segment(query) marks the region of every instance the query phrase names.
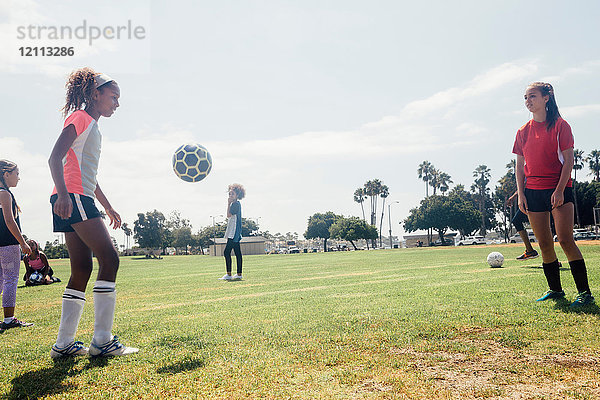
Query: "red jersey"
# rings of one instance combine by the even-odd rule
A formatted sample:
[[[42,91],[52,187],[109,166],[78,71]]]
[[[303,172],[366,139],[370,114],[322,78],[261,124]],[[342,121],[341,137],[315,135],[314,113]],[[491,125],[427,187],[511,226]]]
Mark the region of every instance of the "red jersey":
[[[532,119],[518,130],[513,148],[513,153],[524,157],[525,161],[524,171],[526,179],[526,188],[533,189],[555,189],[559,181],[564,162],[563,151],[574,147],[574,141],[571,128],[565,120],[558,118],[552,128],[548,130],[545,122],[537,122]],[[572,182],[570,177],[566,186],[571,188]]]

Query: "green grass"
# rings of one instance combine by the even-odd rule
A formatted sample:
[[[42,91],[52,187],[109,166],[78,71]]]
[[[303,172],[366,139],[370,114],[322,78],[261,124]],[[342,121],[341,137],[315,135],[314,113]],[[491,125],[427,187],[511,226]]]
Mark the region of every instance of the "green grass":
[[[9,399],[26,398],[79,399],[83,398],[214,399],[266,398],[270,399],[475,398],[589,399],[600,398],[600,310],[595,305],[582,312],[570,312],[567,302],[534,302],[546,289],[540,259],[520,262],[513,259],[523,250],[515,245],[284,255],[245,256],[244,282],[224,282],[216,279],[223,274],[223,259],[204,256],[174,256],[159,260],[122,258],[117,285],[117,307],[114,330],[126,343],[140,348],[140,353],[129,357],[97,360],[83,357],[52,363],[48,352],[57,335],[62,291],[68,276],[68,260],[50,260],[62,284],[18,289],[17,317],[35,323],[35,327],[9,330],[0,336],[0,397]],[[600,245],[590,243],[581,247],[587,261],[591,288],[600,294]],[[89,344],[93,330],[93,296],[90,285],[77,339]],[[484,263],[488,252],[498,249],[507,259],[503,269],[491,269]],[[561,275],[568,300],[576,296],[574,284],[565,262]]]

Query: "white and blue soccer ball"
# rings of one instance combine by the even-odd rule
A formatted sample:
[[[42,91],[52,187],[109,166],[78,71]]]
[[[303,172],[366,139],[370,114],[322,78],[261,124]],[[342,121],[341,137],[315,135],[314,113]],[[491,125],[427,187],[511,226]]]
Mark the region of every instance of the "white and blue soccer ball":
[[[504,256],[499,252],[491,252],[487,257],[487,263],[493,268],[498,268],[502,266],[504,261]]]
[[[43,275],[39,272],[36,271],[31,274],[29,278],[30,283],[35,284],[39,284],[41,283],[43,279]]]
[[[178,147],[174,153],[172,159],[172,164],[175,174],[181,179],[187,182],[198,182],[202,180],[210,173],[212,166],[212,158],[209,152],[204,146],[197,144],[185,144]]]

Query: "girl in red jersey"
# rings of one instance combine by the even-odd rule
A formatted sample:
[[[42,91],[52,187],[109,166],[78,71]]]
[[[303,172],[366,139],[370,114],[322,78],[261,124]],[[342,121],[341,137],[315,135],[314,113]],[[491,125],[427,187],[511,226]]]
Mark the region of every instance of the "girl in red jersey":
[[[549,83],[535,82],[528,86],[525,93],[525,105],[533,115],[533,119],[518,130],[512,151],[517,155],[516,174],[519,209],[528,216],[531,226],[538,241],[543,260],[543,269],[550,289],[538,301],[565,298],[560,279],[560,265],[555,252],[550,222],[550,215],[554,217],[556,231],[560,244],[568,260],[578,293],[571,307],[578,308],[593,303],[594,299],[589,288],[586,267],[583,257],[573,238],[574,202],[571,174],[574,162],[574,141],[570,126],[560,115],[555,98],[553,87]]]
[[[63,296],[61,319],[56,343],[51,348],[51,358],[90,354],[92,356],[114,356],[135,353],[138,349],[124,346],[111,332],[114,318],[116,299],[115,281],[119,264],[119,257],[99,212],[95,205],[94,198],[103,206],[113,228],[118,229],[121,224],[120,216],[113,208],[99,186],[96,177],[101,147],[101,137],[98,125],[100,117],[110,117],[119,106],[120,88],[114,80],[106,75],[97,73],[87,67],[73,72],[68,78],[66,101],[63,111],[66,118],[63,129],[51,153],[49,164],[55,187],[52,197],[54,232],[64,232],[71,265],[71,275]],[[85,292],[93,267],[92,254],[97,257],[99,269],[93,291],[95,315],[94,332],[89,349],[74,339],[85,302]]]

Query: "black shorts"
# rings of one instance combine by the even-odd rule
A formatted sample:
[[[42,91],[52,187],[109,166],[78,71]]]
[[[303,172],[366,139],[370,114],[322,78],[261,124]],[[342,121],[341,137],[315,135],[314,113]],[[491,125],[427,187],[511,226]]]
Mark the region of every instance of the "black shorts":
[[[517,211],[513,217],[511,222],[515,227],[518,232],[523,230],[525,229],[523,223],[525,222],[529,222],[528,217],[527,215],[520,211],[520,209],[517,209]]]
[[[552,212],[551,197],[553,193],[554,193],[555,189],[541,189],[541,190],[525,188],[525,195],[527,202],[528,211],[533,212]],[[570,203],[574,203],[574,199],[572,187],[566,187],[564,191],[564,204]]]
[[[79,222],[85,221],[89,219],[100,217],[101,215],[95,204],[94,199],[90,197],[82,195],[69,193],[71,199],[73,204],[73,211],[69,219],[63,219],[53,212],[53,232],[74,232],[72,225]],[[50,201],[52,208],[57,200],[57,195],[55,194],[51,196]]]

